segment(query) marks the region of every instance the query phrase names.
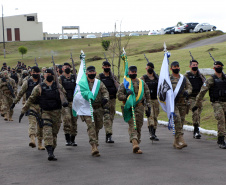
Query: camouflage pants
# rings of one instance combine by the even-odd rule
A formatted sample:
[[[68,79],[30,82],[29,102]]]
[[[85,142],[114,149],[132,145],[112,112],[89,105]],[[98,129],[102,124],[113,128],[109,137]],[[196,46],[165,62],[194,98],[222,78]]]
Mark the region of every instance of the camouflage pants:
[[[113,134],[112,130],[113,122],[115,114],[115,111],[116,99],[110,99],[106,106],[107,108],[105,109],[104,107],[104,125],[106,134]]]
[[[128,122],[129,126],[128,131],[130,138],[130,142],[132,142],[132,139],[136,139],[138,142],[139,144],[141,141],[141,129],[143,125],[144,110],[144,106],[142,105],[135,107],[134,114],[135,112],[136,128],[137,128],[135,131],[134,126],[134,121],[132,117]],[[124,115],[124,106],[120,107],[122,108],[122,112]]]
[[[3,96],[1,92],[0,93],[0,113],[2,113],[2,96]]]
[[[175,130],[175,136],[178,137],[179,135],[183,135],[183,127],[185,119],[185,115],[186,115],[187,108],[186,104],[177,104],[176,103],[174,112],[175,114],[174,118]]]
[[[26,94],[23,95],[22,103],[24,104],[26,101]]]
[[[84,121],[85,121],[87,125],[87,130],[89,138],[89,142],[91,145],[94,144],[98,144],[98,137],[99,131],[102,127],[103,129],[103,115],[104,111],[102,107],[97,108],[99,109],[94,109],[94,113],[93,114],[94,118],[94,122],[93,124],[91,116],[80,116],[83,122]]]
[[[36,137],[41,140],[43,139],[43,128],[40,128],[38,123],[36,117],[32,115],[30,115],[28,116],[29,124],[29,130],[28,128],[29,138],[32,135],[38,136]],[[40,115],[41,115],[40,108],[39,104],[33,104],[30,106],[30,110],[34,111],[35,112]]]
[[[77,135],[77,122],[78,116],[76,117],[73,116],[72,111],[72,102],[69,102],[69,103],[68,107],[62,108],[62,115],[63,125],[63,129],[65,134],[69,134],[75,136]]]
[[[159,110],[159,103],[157,99],[155,100],[151,100],[151,114],[149,118],[148,119],[147,126],[154,126],[154,129],[157,129],[158,120]]]
[[[9,118],[11,118],[13,114],[14,111],[9,108],[12,106],[13,102],[13,100],[10,95],[5,96],[3,93],[2,98],[2,113],[4,114],[8,114],[9,116]]]
[[[218,136],[223,136],[225,135],[226,119],[226,102],[214,102],[213,104],[212,102],[212,107],[213,105],[215,119],[216,119],[218,123],[217,127],[218,125]]]
[[[47,145],[52,145],[55,149],[57,145],[57,135],[59,131],[61,124],[61,110],[59,109],[60,110],[44,111],[42,113],[42,119],[44,120],[43,133],[45,147]]]
[[[193,125],[197,125],[200,126],[200,117],[202,110],[202,101],[200,104],[200,108],[198,108],[198,110],[194,112],[192,112],[192,117]],[[193,110],[191,109],[195,106],[196,98],[195,97],[191,97],[189,100],[190,104],[190,110]]]

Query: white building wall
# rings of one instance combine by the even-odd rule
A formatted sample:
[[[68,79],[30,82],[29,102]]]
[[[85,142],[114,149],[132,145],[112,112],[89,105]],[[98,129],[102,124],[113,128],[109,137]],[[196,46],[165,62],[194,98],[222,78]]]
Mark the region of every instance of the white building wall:
[[[35,14],[30,14],[18,15],[14,16],[4,17],[4,28],[5,42],[7,42],[7,28],[11,28],[12,36],[12,41],[15,41],[15,28],[19,28],[20,30],[20,41],[28,41],[43,40],[43,29],[42,22],[38,22],[37,15],[37,13],[33,13]],[[2,18],[0,18],[0,42],[4,41],[3,40],[2,31]],[[27,16],[34,16],[36,20],[32,21],[27,21]]]

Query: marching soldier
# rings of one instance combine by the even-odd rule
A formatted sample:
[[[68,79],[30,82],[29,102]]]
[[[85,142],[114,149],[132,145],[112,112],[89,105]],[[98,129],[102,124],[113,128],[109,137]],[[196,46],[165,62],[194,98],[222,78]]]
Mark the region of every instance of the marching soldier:
[[[27,70],[23,70],[22,75],[19,82],[19,86],[22,86],[23,82],[29,79],[30,77],[30,76]],[[26,94],[23,95],[22,104],[25,104],[26,98]]]
[[[1,71],[7,70],[7,64],[5,63],[3,63],[3,65],[1,69]]]
[[[159,140],[155,133],[157,128],[159,111],[159,103],[157,97],[158,78],[158,77],[154,71],[154,64],[150,62],[148,62],[146,67],[147,73],[147,74],[142,76],[141,79],[146,83],[148,87],[150,92],[151,102],[151,113],[149,117],[148,118],[148,122],[147,122],[150,135],[150,140],[159,141]]]
[[[174,118],[175,130],[175,138],[173,146],[178,149],[183,149],[181,148],[187,147],[187,145],[184,140],[183,137],[183,127],[185,119],[185,116],[187,111],[186,98],[190,95],[192,91],[192,87],[188,79],[185,77],[179,74],[180,69],[179,64],[179,62],[175,61],[171,63],[171,67],[170,70],[172,71],[172,75],[170,75],[170,79],[172,84],[173,90],[174,91],[178,91],[178,92],[175,98],[175,108],[174,112],[175,114]]]
[[[210,100],[212,103],[212,107],[213,105],[215,119],[217,120],[218,124],[218,139],[217,143],[219,144],[219,148],[226,149],[226,145],[224,139],[225,135],[226,115],[226,77],[224,73],[223,72],[223,63],[219,61],[215,61],[214,63],[214,67],[213,68],[215,71],[214,75],[210,76],[204,83],[199,93],[196,98],[195,106],[192,109],[193,112],[197,111],[197,109],[201,107],[201,103],[203,98],[208,90],[209,90]]]
[[[192,86],[192,92],[190,95],[189,100],[190,104],[189,108],[191,109],[194,107],[196,99],[196,97],[200,91],[201,88],[205,80],[205,77],[199,72],[198,67],[198,61],[193,59],[193,60],[190,61],[190,65],[189,66],[191,70],[184,75],[186,77],[187,77],[190,82]],[[193,138],[198,139],[202,138],[201,137],[201,135],[199,131],[200,121],[200,117],[202,110],[202,102],[200,102],[200,107],[197,111],[193,112],[192,113],[192,119],[194,128],[193,137]]]
[[[116,82],[119,86],[119,84],[118,80],[116,76],[112,77],[111,69],[111,65],[108,61],[104,61],[102,64],[103,73],[100,73],[96,78],[102,81],[106,87],[109,93],[109,97],[110,97],[108,104],[104,108],[105,113],[104,114],[104,124],[106,135],[106,143],[114,143],[114,141],[112,139],[112,130],[113,122],[115,114],[116,97],[118,85],[117,88],[115,84]],[[108,119],[109,117],[110,119],[110,120]],[[110,117],[109,115],[110,113]]]
[[[38,99],[40,107],[42,110],[41,117],[43,121],[43,133],[45,148],[47,149],[48,155],[48,160],[52,161],[56,161],[57,159],[54,154],[54,151],[57,145],[57,135],[59,131],[60,127],[61,120],[61,104],[60,93],[58,88],[56,82],[54,82],[54,74],[52,70],[51,69],[47,69],[44,74],[45,80],[34,88],[31,95],[30,96],[22,109],[20,117],[20,121],[21,120],[24,114],[29,110],[31,105],[35,103]],[[66,93],[62,86],[60,84],[60,88],[61,90],[64,94]]]
[[[109,94],[107,90],[107,89],[103,83],[104,82],[100,82],[100,85],[97,96],[92,104],[93,110],[94,122],[93,124],[91,116],[80,116],[83,122],[84,121],[85,121],[87,125],[87,130],[89,137],[89,143],[90,143],[92,147],[91,151],[92,156],[99,157],[100,155],[99,151],[97,148],[98,144],[98,140],[99,130],[102,129],[103,125],[103,116],[104,112],[103,108],[107,103],[109,100]],[[96,71],[94,66],[89,66],[88,68],[87,66],[87,71],[86,73],[88,81],[90,91],[92,91],[94,84],[96,75]]]
[[[29,146],[33,148],[36,147],[35,139],[37,135],[38,141],[38,149],[41,150],[45,150],[45,149],[42,145],[43,134],[43,130],[44,129],[40,128],[39,118],[41,114],[41,110],[40,108],[38,99],[33,103],[31,104],[29,109],[28,112],[29,128],[28,130],[29,136],[31,140],[29,144]],[[25,94],[26,96],[26,100],[28,100],[28,99],[31,94],[34,87],[41,83],[40,80],[40,69],[37,67],[35,66],[31,68],[32,77],[24,81],[20,91],[17,96],[12,107],[11,108],[13,109],[15,105],[15,103],[16,105]]]
[[[18,63],[16,67],[15,68],[16,72],[21,76],[22,76],[23,67],[21,66],[21,62],[19,60]]]
[[[68,107],[66,107],[62,108],[63,127],[65,135],[66,142],[66,146],[77,146],[77,143],[75,142],[75,138],[77,134],[77,122],[78,116],[74,117],[72,114],[72,105],[74,92],[76,85],[76,80],[74,75],[69,73],[71,72],[71,65],[68,63],[64,63],[62,70],[63,70],[63,76],[62,74],[59,78],[59,83],[63,86],[67,93],[66,94],[67,99],[69,104]]]
[[[129,126],[129,130],[128,130],[130,138],[130,142],[132,143],[133,147],[133,153],[139,154],[143,154],[139,146],[139,144],[141,141],[141,129],[143,124],[144,108],[144,100],[146,100],[146,104],[149,108],[148,108],[147,112],[150,116],[150,105],[151,105],[150,92],[147,85],[140,79],[137,78],[137,67],[135,66],[131,66],[130,65],[128,74],[132,81],[136,98],[137,99],[139,100],[134,108],[134,112],[136,121],[136,125],[137,129],[135,131],[134,126],[134,122],[132,117],[128,122]],[[118,100],[124,102],[124,104],[122,107],[122,111],[124,115],[124,106],[128,96],[134,93],[130,89],[127,93],[123,83],[121,83],[117,94]],[[143,90],[143,97],[137,97],[140,95]]]
[[[10,77],[15,80],[17,87],[18,85],[18,84],[20,80],[20,75],[16,73],[16,72],[14,68],[12,68],[12,71]]]
[[[13,113],[13,110],[10,109],[13,103],[13,97],[14,99],[17,91],[17,87],[15,81],[11,78],[9,77],[8,72],[6,70],[2,72],[2,78],[0,80],[0,90],[2,94],[2,112],[4,115],[4,120],[7,121],[13,121],[12,117]]]

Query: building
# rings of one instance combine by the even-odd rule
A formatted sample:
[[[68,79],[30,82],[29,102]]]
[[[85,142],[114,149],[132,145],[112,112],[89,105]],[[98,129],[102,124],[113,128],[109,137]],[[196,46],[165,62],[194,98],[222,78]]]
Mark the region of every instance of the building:
[[[42,22],[38,22],[38,20],[37,13],[34,13],[30,14],[25,14],[21,15],[9,16],[3,17],[5,42],[18,41],[28,41],[43,40],[43,29]],[[2,16],[0,19],[0,42],[3,42],[3,35],[2,20]]]

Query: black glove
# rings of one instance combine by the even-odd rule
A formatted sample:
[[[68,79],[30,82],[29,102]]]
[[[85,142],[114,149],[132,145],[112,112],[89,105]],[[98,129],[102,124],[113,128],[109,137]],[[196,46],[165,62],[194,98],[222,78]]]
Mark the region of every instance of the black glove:
[[[66,102],[65,102],[61,105],[64,107],[68,107],[68,103]]]
[[[13,103],[10,108],[12,111],[14,109],[15,105],[15,103]]]
[[[24,113],[21,113],[19,117],[19,123],[20,123],[24,115]]]
[[[128,90],[126,94],[126,98],[128,98],[129,94],[130,95],[134,93],[130,90]]]
[[[192,108],[192,112],[195,112],[198,108],[199,107],[195,106]]]
[[[187,91],[184,91],[183,96],[187,98],[189,95]]]
[[[102,106],[106,105],[108,101],[107,99],[103,98],[102,101]]]
[[[151,113],[151,107],[148,107],[148,110],[145,111],[145,115],[148,117],[150,117]]]
[[[6,79],[4,78],[2,78],[2,82],[6,82]]]

